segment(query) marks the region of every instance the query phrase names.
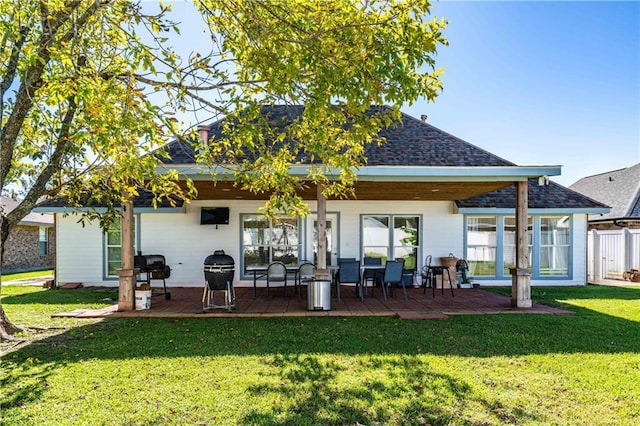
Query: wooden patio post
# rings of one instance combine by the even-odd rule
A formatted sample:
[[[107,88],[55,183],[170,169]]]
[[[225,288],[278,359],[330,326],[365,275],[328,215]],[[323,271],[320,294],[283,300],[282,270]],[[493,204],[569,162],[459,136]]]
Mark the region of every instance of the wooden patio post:
[[[122,204],[121,213],[121,240],[122,268],[116,271],[119,278],[119,286],[118,311],[129,311],[134,309],[135,305],[134,289],[135,287],[135,277],[137,272],[134,268],[134,222],[133,205],[132,201],[128,200]]]
[[[528,181],[519,181],[515,183],[516,189],[516,268],[510,268],[510,272],[512,277],[512,292],[511,303],[512,307],[523,308],[529,308],[532,306],[531,295],[531,271],[529,268],[527,231],[528,225]]]
[[[323,193],[323,185],[319,184],[317,186],[317,262],[315,274],[315,278],[318,280],[331,280],[330,272],[327,268],[327,261],[326,256],[327,250],[326,227],[326,198]]]

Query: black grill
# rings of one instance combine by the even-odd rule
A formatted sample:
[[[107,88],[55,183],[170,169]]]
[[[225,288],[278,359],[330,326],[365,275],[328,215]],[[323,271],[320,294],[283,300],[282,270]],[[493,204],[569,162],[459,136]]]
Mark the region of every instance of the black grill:
[[[227,290],[229,285],[233,282],[235,270],[235,264],[233,258],[225,253],[224,250],[217,250],[211,255],[207,256],[204,262],[204,276],[210,291],[221,290]]]
[[[134,256],[134,268],[139,269],[141,274],[145,274],[143,278],[142,276],[136,281],[141,282],[145,282],[151,286],[151,280],[162,280],[163,284],[165,299],[168,300],[171,298],[171,294],[167,292],[165,280],[171,276],[171,268],[166,264],[165,257],[162,255],[155,254],[147,255],[143,255],[138,251],[138,255]]]

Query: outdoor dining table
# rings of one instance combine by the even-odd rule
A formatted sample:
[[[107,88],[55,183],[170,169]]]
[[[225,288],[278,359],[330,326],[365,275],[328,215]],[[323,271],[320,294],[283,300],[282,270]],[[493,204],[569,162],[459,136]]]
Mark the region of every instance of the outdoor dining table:
[[[361,267],[361,278],[363,281],[360,286],[360,292],[359,297],[360,295],[361,300],[363,300],[365,295],[365,288],[366,282],[364,282],[364,276],[366,271],[382,271],[384,274],[385,266],[386,265],[377,265],[379,264],[373,265],[369,264],[369,265],[362,264]],[[375,282],[374,285],[375,287]]]
[[[251,272],[253,276],[253,293],[254,299],[257,295],[257,281],[267,275],[268,265],[257,265],[255,266],[247,266],[245,269],[246,272]],[[365,271],[369,270],[378,271],[384,271],[385,267],[384,265],[361,265],[361,277],[364,276]],[[327,267],[331,273],[331,278],[333,283],[339,285],[337,282],[337,276],[340,269],[339,265],[331,265]],[[286,265],[287,273],[294,276],[294,282],[297,278],[297,274],[299,269],[299,265]],[[361,300],[364,296],[363,283],[361,283],[359,290]],[[338,294],[338,299],[340,298],[339,294],[339,290],[337,290]]]
[[[247,266],[245,269],[246,272],[253,272],[253,293],[254,299],[257,295],[257,280],[267,275],[269,265],[260,265],[258,266]],[[299,265],[286,265],[287,274],[293,274],[294,282],[297,278],[297,274],[299,269]]]

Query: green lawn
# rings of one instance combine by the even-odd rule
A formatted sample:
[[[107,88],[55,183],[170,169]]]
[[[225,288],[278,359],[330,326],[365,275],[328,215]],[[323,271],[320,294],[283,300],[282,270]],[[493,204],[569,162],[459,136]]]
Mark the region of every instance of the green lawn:
[[[85,289],[69,291],[3,286],[3,305],[10,318],[22,323],[65,328],[28,335],[33,344],[15,349],[2,357],[2,425],[358,425],[492,425],[496,424],[539,425],[640,425],[640,288],[603,287],[534,289],[533,299],[574,311],[575,315],[513,314],[451,316],[448,320],[410,321],[386,317],[296,318],[113,319],[98,321],[49,319],[49,314],[82,306],[100,306],[116,294]]]
[[[30,278],[43,278],[51,276],[53,274],[53,270],[49,269],[48,270],[44,270],[25,272],[16,273],[8,274],[3,274],[1,277],[3,282],[7,282],[9,281]]]

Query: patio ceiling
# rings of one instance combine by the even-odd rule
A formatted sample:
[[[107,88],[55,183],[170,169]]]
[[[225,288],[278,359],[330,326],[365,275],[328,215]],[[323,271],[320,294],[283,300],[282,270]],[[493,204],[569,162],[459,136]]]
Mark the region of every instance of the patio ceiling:
[[[402,181],[398,182],[358,181],[355,185],[356,200],[398,200],[453,201],[468,198],[513,185],[512,181],[474,182],[412,182]],[[266,199],[266,194],[257,195],[234,186],[233,182],[194,181],[194,183],[198,191],[198,200],[236,199],[257,200]],[[298,194],[306,200],[317,200],[316,186],[310,183],[307,188]]]

